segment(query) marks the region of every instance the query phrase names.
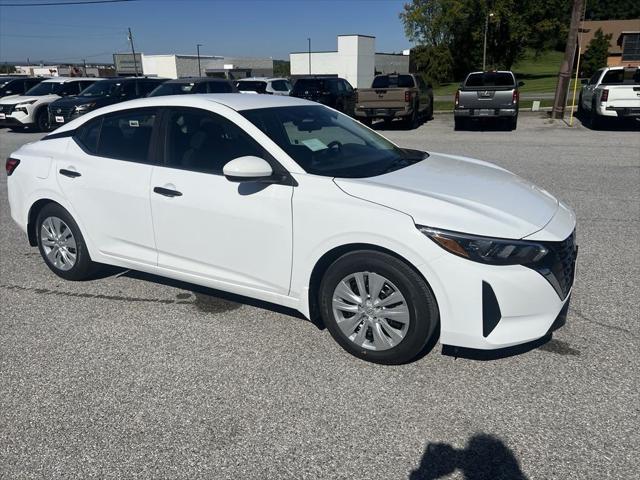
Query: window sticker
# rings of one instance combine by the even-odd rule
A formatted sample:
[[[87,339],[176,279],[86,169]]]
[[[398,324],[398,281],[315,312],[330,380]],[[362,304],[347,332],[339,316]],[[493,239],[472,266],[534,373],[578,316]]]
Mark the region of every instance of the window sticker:
[[[313,139],[309,139],[301,140],[301,142],[311,150],[315,152],[321,150],[326,149],[328,148],[326,144],[325,144],[320,140],[316,138],[311,138]]]
[[[137,120],[129,120],[129,126],[132,127],[139,127],[139,121]]]

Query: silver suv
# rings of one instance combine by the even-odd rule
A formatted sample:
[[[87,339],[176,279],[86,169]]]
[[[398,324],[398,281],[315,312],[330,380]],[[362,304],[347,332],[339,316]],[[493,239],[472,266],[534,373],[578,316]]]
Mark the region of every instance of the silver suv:
[[[236,82],[236,86],[241,93],[252,93],[265,94],[282,95],[289,96],[292,86],[288,79],[281,78],[253,77],[241,79]]]

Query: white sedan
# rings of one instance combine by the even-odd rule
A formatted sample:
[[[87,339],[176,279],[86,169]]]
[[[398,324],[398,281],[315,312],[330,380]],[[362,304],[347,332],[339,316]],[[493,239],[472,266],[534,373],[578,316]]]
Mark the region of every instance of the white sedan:
[[[351,118],[319,104],[291,97],[222,94],[147,98],[101,108],[67,124],[38,142],[23,146],[6,161],[11,214],[54,273],[70,281],[90,278],[103,263],[143,271],[295,308],[311,319],[319,316],[339,344],[354,355],[373,362],[393,364],[411,361],[438,333],[442,344],[479,349],[497,349],[540,339],[560,324],[572,289],[576,253],[574,212],[550,194],[496,165],[462,157],[403,149]]]

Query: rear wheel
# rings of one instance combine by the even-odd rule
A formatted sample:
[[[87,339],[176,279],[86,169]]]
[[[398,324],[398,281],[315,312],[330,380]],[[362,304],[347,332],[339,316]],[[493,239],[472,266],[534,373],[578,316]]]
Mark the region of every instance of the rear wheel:
[[[511,131],[516,130],[517,126],[517,122],[518,120],[517,116],[516,116],[509,119],[509,127]]]
[[[420,354],[433,333],[438,322],[438,308],[432,292],[424,280],[409,266],[395,257],[381,252],[363,250],[349,253],[341,257],[330,266],[325,274],[320,286],[319,301],[324,322],[334,339],[347,351],[355,356],[368,361],[385,364],[400,364],[410,361]]]
[[[465,119],[457,117],[455,117],[454,120],[454,130],[458,131],[464,129],[465,125],[466,127],[466,123]]]
[[[592,129],[597,129],[601,128],[602,124],[602,120],[601,116],[597,113],[596,106],[595,102],[593,102],[589,114],[589,127]]]
[[[361,117],[359,118],[360,122],[369,127],[371,127],[373,122],[373,119],[369,117]]]
[[[69,213],[58,204],[51,203],[42,208],[37,217],[36,226],[37,244],[42,257],[49,268],[57,275],[67,280],[81,280],[88,279],[98,271],[98,265],[91,260],[83,237],[76,223]]]
[[[408,129],[412,129],[417,128],[419,120],[419,105],[416,104],[413,109],[413,111],[411,115],[405,118],[406,126]]]

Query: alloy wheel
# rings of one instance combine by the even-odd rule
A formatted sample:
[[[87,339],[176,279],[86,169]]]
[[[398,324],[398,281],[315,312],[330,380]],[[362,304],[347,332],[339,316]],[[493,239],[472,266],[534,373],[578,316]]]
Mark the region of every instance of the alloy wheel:
[[[382,275],[372,272],[356,272],[345,277],[337,284],[332,297],[332,308],[334,317],[339,328],[348,339],[359,347],[376,351],[382,351],[390,349],[398,345],[406,336],[410,322],[410,311],[404,296],[394,284]]]
[[[54,216],[51,216],[44,219],[41,226],[40,235],[40,240],[42,248],[49,262],[56,268],[63,271],[68,271],[75,265],[77,258],[77,246],[73,233],[67,224],[59,218]]]

